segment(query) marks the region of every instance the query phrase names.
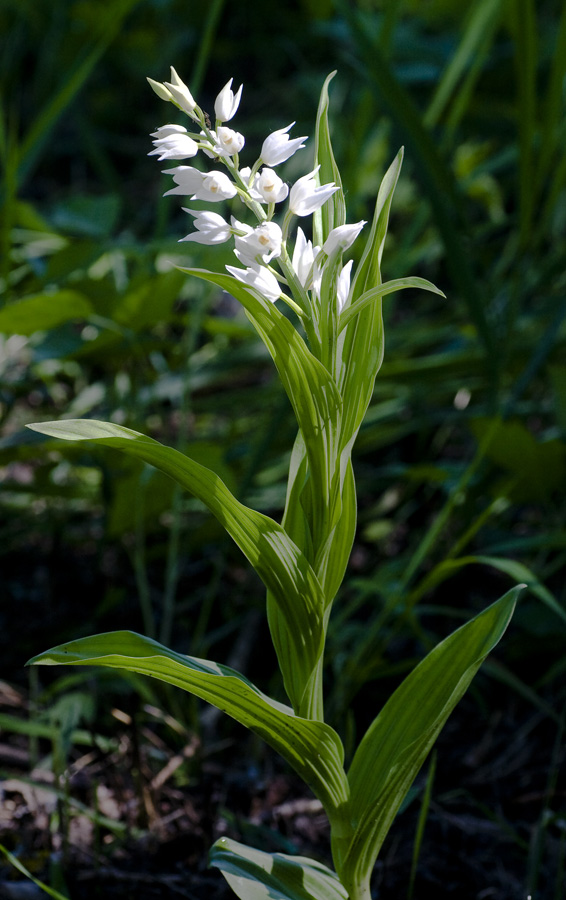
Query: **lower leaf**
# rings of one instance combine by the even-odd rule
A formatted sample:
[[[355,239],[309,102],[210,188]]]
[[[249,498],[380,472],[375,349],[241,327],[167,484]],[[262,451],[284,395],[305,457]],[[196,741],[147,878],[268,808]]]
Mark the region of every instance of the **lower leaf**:
[[[220,869],[230,886],[241,900],[347,900],[348,895],[335,873],[320,863],[308,858],[277,853],[268,853],[251,848],[228,838],[221,838],[212,847],[209,857],[209,864]]]
[[[209,661],[179,654],[151,639],[129,631],[119,631],[84,638],[61,645],[32,658],[28,664],[98,665],[141,673],[179,687],[212,704],[256,733],[281,754],[311,788],[331,818],[347,804],[348,788],[343,767],[343,748],[339,737],[331,727],[321,722],[311,721],[296,716],[291,708],[268,697],[242,675],[231,668]]]
[[[356,892],[360,885],[367,884],[381,845],[405,796],[451,711],[462,697],[484,659],[500,640],[510,620],[521,586],[513,589],[434,648],[403,682],[389,699],[366,733],[355,754],[348,775],[351,791],[350,817],[352,833],[349,839],[335,841],[333,847],[335,865],[341,879],[350,892]]]

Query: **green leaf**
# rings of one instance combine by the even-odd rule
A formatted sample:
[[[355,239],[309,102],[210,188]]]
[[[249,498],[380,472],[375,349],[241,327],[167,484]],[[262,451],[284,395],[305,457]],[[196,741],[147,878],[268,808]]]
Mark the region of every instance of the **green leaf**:
[[[215,473],[181,453],[131,429],[105,422],[81,419],[29,424],[30,429],[61,439],[75,441],[86,440],[121,450],[154,466],[169,476],[204,503],[236,542],[276,600],[289,633],[287,637],[293,649],[291,657],[292,671],[283,668],[285,685],[294,707],[300,709],[303,691],[317,663],[322,649],[324,601],[319,583],[307,559],[279,524],[270,518],[241,504],[230,492],[224,483]],[[275,643],[278,654],[281,648]]]
[[[340,316],[339,331],[341,331],[364,309],[377,299],[401,289],[410,288],[415,288],[429,291],[445,297],[444,293],[429,281],[423,278],[410,276],[402,278],[395,279],[368,290],[363,294],[350,306],[345,309]]]
[[[220,869],[232,889],[241,900],[347,900],[347,892],[334,873],[319,862],[308,858],[277,853],[266,853],[246,846],[233,840],[223,837],[214,844],[209,855],[209,864]]]
[[[326,610],[332,601],[342,583],[354,540],[357,520],[356,487],[351,461],[349,461],[346,470],[342,492],[340,514],[325,543],[319,552],[314,563],[315,572],[321,584],[325,598]]]
[[[379,850],[402,801],[450,713],[463,695],[483,660],[498,642],[506,629],[513,611],[521,586],[511,590],[490,607],[460,628],[434,648],[403,682],[389,699],[366,733],[355,754],[348,775],[351,791],[351,817],[353,832],[351,839],[344,844],[336,842],[334,861],[342,881],[348,888],[367,882]]]
[[[195,269],[180,270],[213,283],[230,293],[241,302],[272,357],[295,413],[305,443],[313,486],[314,520],[322,534],[328,513],[336,501],[338,484],[333,483],[338,452],[338,439],[342,402],[336,385],[331,375],[309,350],[294,326],[273,304],[231,276]]]
[[[347,786],[343,765],[343,749],[338,735],[326,724],[296,717],[291,708],[268,697],[244,677],[233,669],[210,661],[182,655],[166,648],[152,639],[127,631],[120,631],[85,638],[58,646],[31,659],[27,665],[98,665],[141,673],[179,687],[212,704],[256,733],[281,754],[313,790],[329,813],[345,804],[347,797]]]
[[[524,583],[526,587],[564,622],[566,622],[566,612],[551,592],[540,582],[535,574],[524,564],[516,560],[498,557],[478,555],[471,555],[445,560],[433,568],[427,575],[419,587],[419,594],[432,589],[452,576],[456,571],[470,564],[482,564],[491,566],[508,575],[518,583]]]
[[[329,97],[328,92],[328,86],[336,74],[335,70],[326,78],[321,92],[317,114],[315,137],[315,166],[320,165],[320,169],[317,176],[320,184],[334,182],[339,188],[323,206],[313,214],[313,223],[314,243],[320,246],[324,243],[330,231],[346,222],[346,208],[340,172],[334,158],[330,136],[328,120]]]
[[[31,335],[39,331],[48,330],[69,321],[86,318],[93,310],[89,301],[82,295],[75,291],[69,290],[64,290],[56,292],[32,295],[7,305],[0,312],[0,333],[7,334]]]
[[[349,325],[345,332],[339,387],[344,399],[344,407],[342,431],[342,442],[348,458],[354,441],[373,393],[375,377],[382,363],[384,350],[384,337],[381,300],[378,296],[376,301],[365,308]],[[391,203],[403,160],[403,150],[401,149],[383,178],[378,194],[371,228],[360,263],[357,268],[352,290],[352,305],[367,292],[381,285],[380,263],[387,231]]]

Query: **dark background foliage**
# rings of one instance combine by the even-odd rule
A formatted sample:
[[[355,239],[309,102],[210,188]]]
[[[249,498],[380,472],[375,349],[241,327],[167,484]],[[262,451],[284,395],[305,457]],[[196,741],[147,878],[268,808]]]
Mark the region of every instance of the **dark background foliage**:
[[[421,776],[376,869],[375,896],[416,896],[425,883],[442,898],[563,897],[565,847],[563,750],[565,645],[566,331],[566,180],[565,141],[566,13],[562,3],[529,0],[298,2],[281,5],[167,0],[1,1],[0,6],[2,213],[0,232],[1,607],[2,698],[0,764],[6,780],[0,835],[28,866],[78,899],[96,888],[92,859],[106,874],[103,890],[134,896],[215,895],[220,881],[202,874],[207,845],[223,830],[270,849],[313,853],[328,862],[324,824],[300,812],[301,790],[280,764],[242,733],[176,693],[98,673],[26,675],[24,660],[50,645],[96,631],[127,627],[153,634],[181,650],[239,666],[266,690],[281,695],[264,621],[262,588],[203,508],[154,472],[110,453],[47,441],[23,429],[27,422],[66,415],[110,418],[182,448],[217,470],[241,500],[279,517],[295,424],[266,354],[234,302],[180,276],[170,261],[220,269],[230,256],[225,249],[176,243],[191,227],[177,199],[160,197],[167,185],[149,152],[149,133],[176,114],[149,90],[145,77],[166,81],[172,63],[206,110],[230,76],[245,90],[236,122],[253,160],[267,132],[296,120],[295,134],[312,134],[320,85],[337,68],[331,95],[331,132],[347,195],[349,222],[369,217],[381,176],[401,144],[407,148],[383,264],[385,278],[414,274],[434,280],[449,299],[408,291],[386,300],[386,357],[354,457],[360,507],[358,535],[329,635],[327,709],[350,751],[393,687],[436,641],[520,580],[529,583],[509,632],[448,725],[438,744],[436,767]],[[47,780],[60,799],[42,822],[20,779]],[[308,170],[312,148],[288,162],[289,181]],[[101,819],[100,796],[115,803],[114,818]],[[181,761],[162,785],[153,779],[181,754]],[[96,837],[80,836],[83,820],[94,821]],[[295,803],[292,821],[279,812],[284,802]],[[178,809],[178,828],[163,824]]]

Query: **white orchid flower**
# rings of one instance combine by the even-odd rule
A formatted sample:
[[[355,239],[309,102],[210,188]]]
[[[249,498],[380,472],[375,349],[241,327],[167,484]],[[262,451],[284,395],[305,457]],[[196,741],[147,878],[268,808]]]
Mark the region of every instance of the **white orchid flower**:
[[[297,180],[291,189],[289,203],[289,210],[297,216],[305,216],[311,214],[322,206],[329,198],[334,193],[339,189],[334,183],[330,183],[320,186],[316,184],[315,176],[321,166],[317,166],[313,171],[302,177]]]
[[[164,196],[172,194],[191,195],[201,187],[203,178],[203,173],[199,170],[191,166],[178,166],[174,168],[162,170],[163,174],[171,174],[176,185],[177,186],[167,191]]]
[[[216,135],[217,145],[227,156],[232,156],[241,151],[245,143],[245,139],[242,134],[224,126],[220,126],[217,131]]]
[[[312,277],[313,267],[313,263],[320,249],[319,247],[313,247],[312,242],[306,239],[303,230],[299,227],[297,232],[292,260],[292,266],[296,273],[299,281],[303,287],[308,288]]]
[[[281,254],[282,232],[280,227],[275,222],[266,222],[242,236],[235,236],[235,252],[239,260],[245,265],[253,266],[257,264],[257,256],[261,257],[263,262],[267,263]]]
[[[262,195],[256,188],[255,185],[259,174],[255,173],[252,178],[250,166],[241,168],[239,173],[246,186],[251,199],[261,203],[265,202]]]
[[[279,297],[281,293],[281,289],[276,277],[266,268],[257,264],[243,270],[227,265],[226,267],[227,271],[243,283],[255,289],[264,297],[271,302],[275,302]]]
[[[342,269],[338,278],[337,287],[337,304],[339,314],[343,309],[347,302],[350,290],[351,272],[353,260],[350,260]]]
[[[226,199],[232,199],[237,193],[236,188],[225,173],[214,171],[207,174],[203,179],[201,188],[194,195],[191,199],[206,200],[217,202]]]
[[[278,203],[286,199],[289,192],[289,188],[275,172],[271,168],[264,167],[254,181],[254,188],[261,198],[261,202],[272,203]]]
[[[211,245],[225,242],[231,237],[232,231],[229,224],[218,213],[182,208],[195,217],[194,223],[196,231],[179,240],[184,241],[191,241],[203,244]]]
[[[170,67],[171,71],[171,82],[164,82],[163,86],[170,93],[172,101],[178,105],[194,119],[193,113],[197,105],[186,84],[180,78],[173,67]]]
[[[193,167],[187,166],[179,166],[174,169],[164,170],[164,174],[172,174],[177,187],[168,191],[165,195],[179,194],[184,195],[191,195],[191,199],[210,201],[216,202],[234,197],[238,191],[225,173],[216,171],[208,173],[203,173]]]
[[[308,139],[306,135],[295,139],[290,139],[287,133],[295,123],[292,123],[285,128],[279,129],[272,133],[264,140],[260,155],[263,162],[268,166],[274,166],[283,162],[290,158],[296,151],[304,146],[304,141]]]
[[[198,144],[187,133],[187,129],[182,126],[176,125],[163,125],[150,135],[154,138],[153,142],[155,149],[151,151],[148,155],[158,155],[158,162],[167,159],[184,159],[194,157],[198,151]]]
[[[366,222],[364,219],[359,222],[351,225],[345,224],[334,228],[329,234],[323,246],[324,252],[330,256],[335,250],[339,249],[343,251],[349,248],[355,241]]]
[[[216,119],[223,122],[229,121],[235,114],[239,106],[243,85],[240,85],[240,87],[235,95],[231,89],[233,78],[226,84],[217,96],[214,106]]]
[[[245,139],[243,135],[227,127],[222,126],[216,131],[211,129],[207,135],[204,131],[199,132],[203,141],[208,146],[203,146],[203,152],[210,158],[225,158],[239,153],[245,143]]]

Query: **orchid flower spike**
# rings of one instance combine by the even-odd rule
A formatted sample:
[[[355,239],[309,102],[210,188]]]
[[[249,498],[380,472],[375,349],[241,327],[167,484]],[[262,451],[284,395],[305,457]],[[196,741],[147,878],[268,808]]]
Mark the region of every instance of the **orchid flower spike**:
[[[239,105],[243,87],[241,84],[235,96],[231,88],[233,78],[231,78],[217,96],[214,106],[216,119],[222,122],[229,121],[235,114]]]

